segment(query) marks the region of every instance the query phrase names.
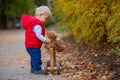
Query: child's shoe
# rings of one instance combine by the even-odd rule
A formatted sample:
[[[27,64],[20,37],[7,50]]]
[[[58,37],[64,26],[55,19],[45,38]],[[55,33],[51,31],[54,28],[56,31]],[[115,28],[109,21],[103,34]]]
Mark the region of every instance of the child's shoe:
[[[30,71],[32,74],[34,70],[32,67]]]
[[[31,73],[40,74],[45,74],[45,71],[42,69],[37,70],[31,69],[30,73],[31,71]]]

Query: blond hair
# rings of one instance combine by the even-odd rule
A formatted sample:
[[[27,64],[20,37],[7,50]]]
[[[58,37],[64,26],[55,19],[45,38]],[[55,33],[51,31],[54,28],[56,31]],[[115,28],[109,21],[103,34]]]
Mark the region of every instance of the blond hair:
[[[50,9],[46,6],[41,6],[37,8],[36,7],[35,15],[38,16],[41,14],[49,14],[47,15],[51,16],[51,12]]]

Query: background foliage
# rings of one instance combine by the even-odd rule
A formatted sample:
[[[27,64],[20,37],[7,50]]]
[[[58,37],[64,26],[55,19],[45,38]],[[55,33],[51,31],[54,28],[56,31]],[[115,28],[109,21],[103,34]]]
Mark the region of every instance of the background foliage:
[[[52,0],[54,9],[54,14],[56,17],[56,19],[59,19],[63,25],[63,28],[67,31],[74,36],[75,39],[78,43],[81,39],[83,40],[91,42],[104,42],[102,41],[109,42],[114,42],[112,43],[120,42],[120,0]]]
[[[3,12],[1,13],[0,14],[1,15],[7,15],[12,18],[12,17],[17,16],[21,16],[21,14],[26,13],[32,14],[34,10],[35,6],[35,1],[33,0],[25,0],[27,1],[21,0],[1,0],[0,3],[0,12]]]
[[[15,28],[16,24],[20,24],[20,19],[22,14],[25,14],[34,15],[34,14],[36,7],[43,5],[47,5],[47,0],[0,0],[0,29],[10,29]],[[20,25],[19,26],[20,28]]]

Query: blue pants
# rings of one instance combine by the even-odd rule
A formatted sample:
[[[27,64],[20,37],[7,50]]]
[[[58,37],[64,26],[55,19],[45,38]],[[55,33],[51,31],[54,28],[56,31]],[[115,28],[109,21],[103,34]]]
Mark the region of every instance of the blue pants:
[[[41,69],[42,62],[41,59],[41,50],[38,48],[26,48],[26,49],[29,54],[31,58],[31,63],[30,61],[31,67],[31,68],[37,70]]]

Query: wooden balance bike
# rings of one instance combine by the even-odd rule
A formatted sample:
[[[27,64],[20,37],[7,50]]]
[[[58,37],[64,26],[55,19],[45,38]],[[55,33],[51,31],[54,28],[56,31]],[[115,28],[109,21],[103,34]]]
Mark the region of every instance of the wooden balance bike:
[[[50,60],[48,60],[45,66],[45,73],[47,76],[49,70],[52,74],[56,72],[59,76],[60,72],[61,66],[61,62],[60,61],[56,62],[56,52],[57,51],[53,50],[53,48],[50,48],[49,52],[50,54]]]

